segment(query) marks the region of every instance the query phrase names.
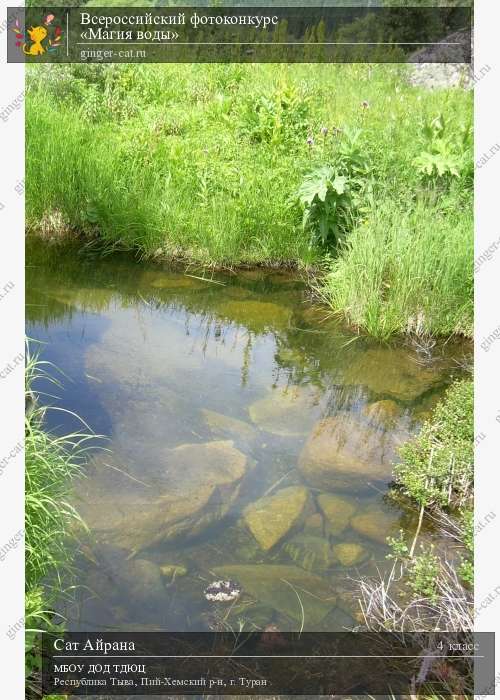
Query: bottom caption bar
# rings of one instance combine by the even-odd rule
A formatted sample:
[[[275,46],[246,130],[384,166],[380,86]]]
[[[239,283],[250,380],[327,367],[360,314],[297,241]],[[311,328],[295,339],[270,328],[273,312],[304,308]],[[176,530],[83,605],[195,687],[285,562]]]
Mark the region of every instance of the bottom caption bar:
[[[44,694],[108,696],[121,695],[267,695],[412,694],[417,690],[444,695],[484,695],[495,694],[494,633],[370,633],[366,632],[310,633],[253,632],[249,633],[122,633],[67,633],[56,636],[44,633],[42,643],[42,688]]]

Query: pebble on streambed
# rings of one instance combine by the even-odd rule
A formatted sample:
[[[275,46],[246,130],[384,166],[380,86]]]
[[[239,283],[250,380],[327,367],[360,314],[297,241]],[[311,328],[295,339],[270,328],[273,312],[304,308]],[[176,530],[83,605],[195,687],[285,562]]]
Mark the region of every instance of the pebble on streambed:
[[[220,580],[212,583],[205,589],[204,594],[206,599],[211,602],[231,602],[238,599],[242,591],[241,586],[236,582],[232,580]]]

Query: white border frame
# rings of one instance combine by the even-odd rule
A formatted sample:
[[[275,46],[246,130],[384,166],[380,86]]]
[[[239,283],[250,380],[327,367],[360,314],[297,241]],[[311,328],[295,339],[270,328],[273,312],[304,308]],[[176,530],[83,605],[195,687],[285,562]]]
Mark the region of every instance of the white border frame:
[[[12,700],[24,700],[24,457],[22,449],[24,433],[24,147],[24,64],[6,64],[6,39],[10,29],[7,24],[7,1],[0,0],[0,149],[1,155],[0,182],[0,333],[0,387],[1,409],[0,458],[0,577],[3,603],[0,607],[0,643],[1,695]]]
[[[500,133],[498,113],[498,90],[500,83],[499,47],[500,3],[487,0],[475,0],[475,27],[474,72],[477,78],[475,86],[475,257],[475,425],[476,447],[475,472],[475,585],[476,631],[498,631],[500,627],[500,473],[500,398],[498,392],[498,379],[500,367],[500,343],[494,335],[500,336],[499,280],[500,276],[500,229],[498,221],[500,170],[500,158],[495,157],[500,149]],[[500,682],[500,651],[496,644],[496,688]],[[493,688],[484,692],[492,695]]]
[[[24,463],[22,451],[10,456],[24,436],[23,362],[18,360],[24,349],[24,65],[6,64],[7,0],[0,0],[0,142],[2,166],[0,172],[0,226],[2,246],[0,256],[0,379],[1,414],[0,453],[0,579],[2,587],[2,604],[0,608],[0,641],[1,695],[12,700],[24,700],[24,545],[22,535],[24,520]],[[476,500],[475,504],[476,540],[476,631],[495,631],[500,629],[500,578],[497,570],[500,559],[500,463],[500,399],[497,386],[500,363],[500,228],[497,217],[500,176],[500,157],[495,157],[500,146],[498,99],[500,80],[499,54],[500,4],[495,0],[475,0],[475,74],[478,78],[475,87],[475,212],[476,276],[475,340],[476,344],[475,372],[476,390]],[[497,684],[500,683],[500,653],[497,651]],[[489,261],[481,258],[489,248],[491,254]],[[499,249],[491,251],[496,241]]]

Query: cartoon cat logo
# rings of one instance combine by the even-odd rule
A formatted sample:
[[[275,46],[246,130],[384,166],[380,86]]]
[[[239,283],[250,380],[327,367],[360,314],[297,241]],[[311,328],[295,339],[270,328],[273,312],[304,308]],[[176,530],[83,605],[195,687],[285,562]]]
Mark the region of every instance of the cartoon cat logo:
[[[42,44],[42,43],[46,38],[48,34],[47,29],[41,26],[37,26],[27,30],[30,40],[33,42],[27,51],[26,48],[26,44],[23,45],[23,51],[26,55],[30,55],[35,56],[45,53],[45,49]]]
[[[60,26],[50,26],[55,18],[54,14],[48,14],[43,20],[42,24],[38,26],[33,26],[26,30],[27,37],[25,35],[21,29],[18,18],[12,28],[16,35],[16,46],[20,48],[25,55],[30,56],[37,57],[49,52],[55,52],[60,47],[62,38],[62,31]],[[26,39],[28,37],[29,41],[22,41]]]

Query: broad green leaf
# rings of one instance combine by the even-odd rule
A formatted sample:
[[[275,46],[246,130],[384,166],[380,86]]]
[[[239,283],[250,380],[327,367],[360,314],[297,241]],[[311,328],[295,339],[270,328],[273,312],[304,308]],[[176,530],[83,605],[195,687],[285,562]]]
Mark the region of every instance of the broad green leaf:
[[[344,193],[346,189],[347,178],[344,176],[336,176],[332,183],[332,188],[340,195],[344,194]]]

